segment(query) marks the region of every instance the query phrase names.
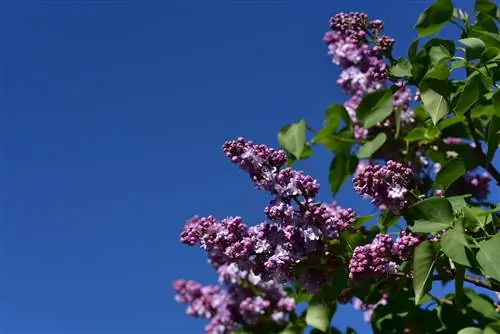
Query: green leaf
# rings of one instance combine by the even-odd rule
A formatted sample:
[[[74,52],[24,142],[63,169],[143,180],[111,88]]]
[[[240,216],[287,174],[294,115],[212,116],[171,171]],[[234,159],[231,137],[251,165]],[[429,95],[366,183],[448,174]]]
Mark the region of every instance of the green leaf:
[[[500,117],[495,116],[494,114],[489,123],[488,130],[488,135],[487,142],[488,146],[487,159],[486,159],[489,164],[492,160],[500,142],[500,137],[497,133],[500,129]]]
[[[461,212],[462,209],[464,208],[468,208],[467,201],[466,203],[465,198],[471,197],[471,195],[460,195],[462,196],[458,196],[448,197],[446,198],[450,203],[452,206],[454,212],[456,213]]]
[[[419,304],[421,300],[430,288],[432,283],[432,275],[435,264],[437,257],[437,253],[433,245],[430,241],[426,240],[416,247],[414,255],[413,264],[414,275],[413,280],[413,285],[415,297],[415,305]]]
[[[349,176],[353,174],[357,166],[358,160],[355,156],[350,155],[346,154],[336,154],[332,160],[330,165],[329,174],[329,180],[331,188],[332,193],[335,195],[343,185],[349,177]]]
[[[496,234],[495,236],[488,240],[479,243],[479,251],[476,256],[476,258],[484,274],[500,282],[500,234]]]
[[[479,100],[480,94],[480,86],[481,84],[479,76],[471,76],[466,82],[462,93],[455,107],[455,111],[458,115],[462,115],[466,112]]]
[[[500,89],[499,91],[498,89],[492,97],[492,102],[495,108],[495,115],[498,117],[500,117]]]
[[[421,127],[419,128],[415,128],[408,133],[405,137],[405,141],[409,142],[420,141],[426,139],[427,139],[426,136],[427,131],[426,128]]]
[[[442,237],[440,242],[444,253],[452,260],[457,263],[468,267],[472,267],[469,259],[472,255],[467,241],[464,232],[461,222],[457,222],[453,229],[446,231]]]
[[[481,223],[479,219],[478,219],[476,215],[480,216],[484,213],[481,212],[476,214],[470,209],[471,208],[465,207],[460,210],[460,212],[463,216],[463,224],[464,228],[469,229],[475,232],[476,231],[481,227]]]
[[[278,140],[281,146],[286,151],[290,153],[297,159],[301,159],[301,156],[305,149],[306,145],[306,133],[307,127],[305,121],[301,120],[300,122],[286,126],[279,131],[278,136]]]
[[[429,57],[431,62],[430,62],[432,66],[436,65],[438,63],[443,59],[448,59],[452,56],[451,55],[449,51],[445,46],[441,45],[437,45],[431,47],[428,52]]]
[[[467,304],[467,306],[485,317],[492,320],[497,320],[498,316],[494,306],[493,307],[492,303],[483,297],[477,294],[474,290],[470,289],[464,289],[465,295],[469,301]]]
[[[361,159],[362,158],[370,158],[377,150],[381,148],[386,141],[388,136],[384,133],[378,133],[374,139],[366,143],[360,147],[357,157]]]
[[[438,188],[445,190],[466,173],[466,167],[462,159],[452,159],[447,162],[441,169],[438,173],[436,177],[435,183]]]
[[[331,312],[332,312],[331,308],[326,302],[319,298],[313,298],[306,312],[305,320],[308,325],[322,331],[322,332],[326,332],[330,325]]]
[[[358,227],[364,226],[363,225],[374,217],[375,217],[375,214],[371,214],[373,215],[362,216],[358,216],[356,220],[355,226]]]
[[[482,329],[474,327],[467,327],[458,331],[457,334],[481,334],[483,333]]]
[[[421,233],[434,233],[450,227],[454,221],[453,210],[451,204],[447,199],[440,197],[433,197],[417,202],[409,207],[409,214],[415,224],[409,228],[414,232]]]
[[[484,330],[483,334],[500,334],[500,321],[498,321],[488,324]]]
[[[411,78],[412,75],[411,70],[412,66],[410,62],[406,59],[401,57],[402,58],[398,58],[396,62],[390,67],[390,74],[395,77],[400,78]]]
[[[418,32],[420,37],[425,37],[429,35],[438,33],[445,24],[452,19],[453,15],[453,6],[451,0],[437,0],[420,15],[416,24],[415,27]]]
[[[434,124],[437,124],[439,121],[441,119],[449,113],[449,108],[448,103],[445,97],[432,89],[426,85],[421,85],[421,89],[420,93],[422,102],[427,112],[430,116]]]
[[[497,15],[497,8],[496,4],[488,0],[476,0],[475,3],[475,11],[492,17],[496,17]]]
[[[391,210],[387,209],[381,213],[377,224],[382,231],[387,232],[388,229],[394,225],[400,220],[400,216],[395,215]]]
[[[480,58],[480,57],[486,46],[484,42],[481,39],[473,37],[468,37],[470,38],[466,38],[458,40],[458,42],[459,42],[465,46],[466,50],[466,58],[469,60]]]
[[[389,89],[383,89],[378,91],[377,91],[366,94],[360,102],[357,108],[356,112],[356,116],[359,121],[363,124],[365,128],[369,128],[384,120],[392,113],[393,109],[393,104],[392,91]]]

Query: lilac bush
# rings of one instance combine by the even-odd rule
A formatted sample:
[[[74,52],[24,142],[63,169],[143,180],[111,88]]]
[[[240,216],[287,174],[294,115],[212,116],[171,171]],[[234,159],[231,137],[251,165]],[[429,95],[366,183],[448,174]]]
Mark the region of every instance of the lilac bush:
[[[353,309],[361,310],[375,333],[500,333],[500,307],[497,300],[464,286],[464,282],[492,291],[500,292],[500,262],[496,261],[500,250],[500,204],[490,202],[493,182],[500,186],[500,175],[493,162],[500,140],[499,43],[497,6],[488,0],[477,0],[473,16],[453,7],[449,0],[438,0],[420,16],[415,27],[420,37],[409,47],[407,58],[393,56],[395,39],[385,34],[383,21],[358,12],[336,14],[329,21],[330,30],[322,37],[333,63],[341,69],[336,83],[347,95],[345,102],[328,107],[323,127],[316,131],[303,120],[283,127],[278,134],[279,149],[240,138],[225,142],[222,148],[226,157],[248,175],[255,188],[268,194],[271,198],[263,210],[262,221],[249,225],[240,217],[194,216],[187,221],[180,235],[180,242],[203,249],[219,278],[216,285],[205,285],[189,280],[179,280],[173,283],[177,301],[186,305],[187,315],[207,319],[205,333],[303,333],[310,328],[317,333],[342,333],[331,324],[338,305],[352,304]],[[311,157],[318,145],[332,152],[327,191],[335,195],[350,177],[354,192],[372,203],[375,214],[363,216],[333,200],[326,202],[318,200],[320,185],[314,177],[295,167],[297,162]],[[458,42],[434,38],[420,45],[420,39],[435,34],[449,21],[458,26],[462,34]],[[454,293],[439,297],[432,289],[435,279],[443,284],[454,281]],[[450,79],[451,70],[466,68],[465,80]],[[457,42],[465,46],[465,54],[460,54]],[[348,328],[346,333],[355,333],[354,329]]]

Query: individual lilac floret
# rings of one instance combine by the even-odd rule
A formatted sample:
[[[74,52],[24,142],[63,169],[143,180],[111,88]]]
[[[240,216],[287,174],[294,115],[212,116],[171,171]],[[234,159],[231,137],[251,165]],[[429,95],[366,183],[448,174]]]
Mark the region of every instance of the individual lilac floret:
[[[393,241],[389,235],[383,234],[378,234],[370,244],[356,247],[349,263],[349,267],[350,277],[356,280],[361,280],[372,277],[382,277],[387,276],[395,272],[396,266],[392,255]]]
[[[472,174],[474,173],[469,173],[464,176],[464,187],[463,192],[471,195],[476,199],[480,201],[486,200],[490,192],[489,189],[489,185],[491,178],[489,174],[485,172],[486,173],[480,173]]]
[[[458,145],[466,143],[464,142],[466,141],[462,138],[454,137],[446,137],[448,138],[444,138],[443,141],[445,144],[454,145]]]
[[[397,256],[400,261],[405,261],[409,259],[413,253],[413,251],[421,242],[425,240],[422,236],[418,236],[412,233],[408,230],[402,230],[399,236],[393,246],[393,252],[395,256]]]
[[[406,196],[413,178],[413,172],[411,169],[404,167],[401,163],[397,163],[391,160],[384,165],[373,164],[367,167],[353,178],[354,188],[359,194],[368,196],[376,206],[382,205],[389,208],[396,213],[400,213],[403,209],[407,207],[409,203]]]

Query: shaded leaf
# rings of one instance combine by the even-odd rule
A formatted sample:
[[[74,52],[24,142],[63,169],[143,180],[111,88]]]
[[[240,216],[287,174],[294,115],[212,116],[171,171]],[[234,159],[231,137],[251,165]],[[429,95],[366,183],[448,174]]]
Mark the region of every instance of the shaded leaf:
[[[462,93],[455,107],[455,111],[458,115],[462,115],[466,112],[479,100],[480,94],[480,79],[477,75],[467,79]]]
[[[500,131],[500,117],[493,115],[493,116],[490,121],[488,127],[488,133],[487,142],[488,146],[487,157],[487,163],[491,162],[498,147],[500,142],[500,135],[497,134],[498,131]]]
[[[346,154],[336,154],[332,160],[330,165],[329,172],[329,181],[332,193],[336,194],[350,176],[353,174],[357,167],[358,159],[354,156]]]
[[[435,183],[437,187],[445,190],[466,173],[466,167],[462,159],[452,159],[447,162],[441,169],[438,173],[436,177]]]

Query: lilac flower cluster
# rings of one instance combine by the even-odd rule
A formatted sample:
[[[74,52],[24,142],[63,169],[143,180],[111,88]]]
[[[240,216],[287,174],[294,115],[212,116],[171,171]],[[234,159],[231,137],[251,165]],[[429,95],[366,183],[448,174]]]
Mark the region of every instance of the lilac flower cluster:
[[[255,325],[266,315],[279,324],[295,307],[292,299],[288,298],[281,288],[282,284],[295,280],[312,292],[331,282],[335,271],[339,265],[339,257],[330,250],[332,242],[338,239],[341,232],[353,230],[357,214],[351,209],[345,209],[335,203],[329,204],[319,202],[315,199],[320,187],[316,180],[300,171],[285,167],[286,159],[285,152],[238,138],[224,143],[223,150],[228,158],[248,174],[257,188],[272,194],[272,200],[264,210],[267,220],[255,226],[247,226],[240,217],[230,217],[220,220],[212,216],[203,217],[195,216],[187,221],[180,235],[181,242],[191,246],[198,245],[207,252],[209,261],[219,273],[219,286],[202,287],[194,283],[178,282],[176,286],[179,301],[188,304],[188,313],[212,320],[205,330],[210,333],[226,333],[221,329],[233,328],[239,324]]]
[[[360,299],[356,298],[353,299],[353,307],[358,310],[360,310],[364,312],[364,320],[367,324],[371,322],[371,318],[374,310],[379,306],[387,305],[388,298],[388,294],[386,293],[381,296],[383,297],[376,303],[374,304],[367,304],[363,303]]]
[[[330,19],[330,26],[332,30],[326,33],[323,40],[328,46],[328,53],[332,58],[333,63],[343,68],[337,82],[350,97],[344,104],[354,124],[355,138],[360,139],[365,138],[369,131],[363,127],[357,120],[355,111],[364,95],[382,88],[386,85],[389,67],[384,60],[384,53],[390,52],[394,44],[394,39],[381,34],[383,29],[383,23],[379,20],[369,21],[366,14],[357,12],[351,13],[339,13]],[[404,82],[398,82],[399,88],[394,95],[394,109],[401,109],[401,123],[403,127],[414,122],[413,111],[408,107],[412,98],[409,90]],[[394,129],[394,119],[389,118],[378,126]]]
[[[350,277],[356,280],[362,280],[368,278],[385,277],[394,273],[397,269],[397,265],[403,261],[407,260],[412,256],[413,250],[426,238],[423,236],[418,236],[404,229],[394,243],[390,235],[384,234],[378,234],[371,243],[356,247],[349,263],[349,267]]]
[[[375,205],[389,208],[397,214],[407,207],[409,203],[407,194],[414,178],[413,171],[409,168],[405,167],[400,163],[390,160],[384,165],[372,164],[364,168],[361,172],[354,176],[353,181],[355,191],[370,198]]]
[[[396,241],[393,246],[393,253],[400,261],[404,261],[408,260],[411,256],[414,250],[419,244],[425,240],[425,236],[421,235],[416,235],[408,230],[402,230]]]
[[[290,313],[294,311],[296,306],[293,298],[288,297],[281,286],[272,281],[263,281],[257,276],[249,275],[248,271],[241,271],[235,266],[225,268],[221,281],[225,283],[232,282],[226,290],[220,285],[210,285],[204,286],[197,282],[193,281],[177,280],[174,284],[174,289],[176,293],[176,301],[187,305],[187,315],[206,319],[210,321],[205,327],[205,332],[212,334],[225,334],[232,333],[236,327],[243,325],[250,326],[257,326],[265,322],[271,321],[277,324],[283,324]],[[248,284],[240,284],[244,279]]]

